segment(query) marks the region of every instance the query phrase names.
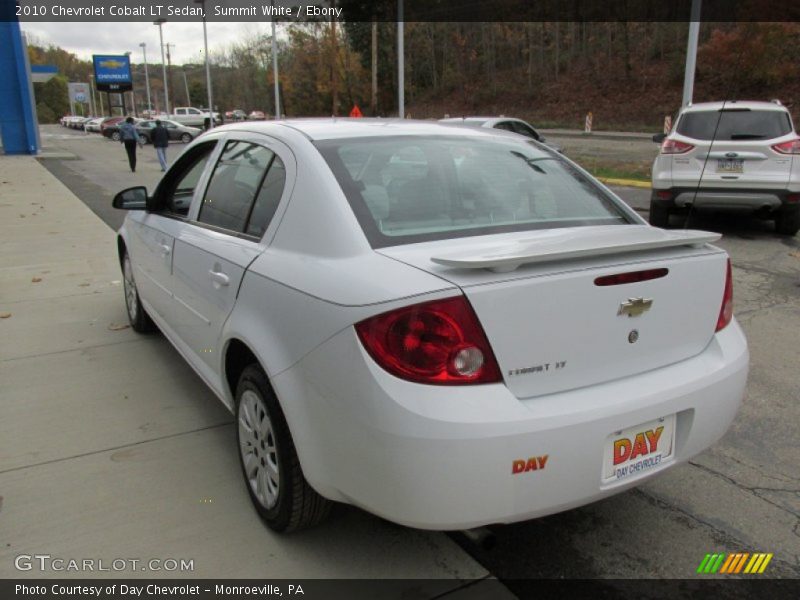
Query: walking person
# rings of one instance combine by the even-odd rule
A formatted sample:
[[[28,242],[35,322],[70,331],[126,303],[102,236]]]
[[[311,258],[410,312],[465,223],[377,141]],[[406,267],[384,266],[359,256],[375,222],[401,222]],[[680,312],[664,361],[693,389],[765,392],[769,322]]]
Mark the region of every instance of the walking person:
[[[166,171],[168,163],[167,162],[166,153],[169,143],[169,134],[165,126],[163,126],[161,121],[157,119],[155,122],[156,124],[152,132],[152,140],[162,171]]]
[[[134,119],[130,115],[120,127],[120,141],[124,144],[128,159],[131,172],[135,172],[136,168],[136,146],[142,142],[134,125]]]

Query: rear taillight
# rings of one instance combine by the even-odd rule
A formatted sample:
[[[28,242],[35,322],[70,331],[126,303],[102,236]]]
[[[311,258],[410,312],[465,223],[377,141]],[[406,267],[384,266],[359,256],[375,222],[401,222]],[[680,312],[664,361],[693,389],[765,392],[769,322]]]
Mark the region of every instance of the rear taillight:
[[[693,149],[693,145],[668,138],[663,141],[661,148],[661,154],[680,154],[685,153]]]
[[[456,385],[499,382],[502,376],[493,353],[475,313],[465,297],[461,296],[408,306],[372,317],[356,324],[355,328],[359,338],[370,356],[384,369],[400,378],[414,382],[439,385]]]
[[[730,259],[728,259],[727,264],[726,278],[722,303],[715,331],[717,332],[723,329],[731,322],[733,315],[733,301],[732,272]]]
[[[772,146],[772,149],[779,153],[784,154],[800,154],[800,138],[796,139],[785,142],[778,144]]]

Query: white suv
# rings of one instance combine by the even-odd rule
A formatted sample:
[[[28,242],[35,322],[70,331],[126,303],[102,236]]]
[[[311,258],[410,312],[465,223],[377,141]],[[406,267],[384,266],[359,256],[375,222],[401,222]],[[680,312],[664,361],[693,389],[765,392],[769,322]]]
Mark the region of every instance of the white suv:
[[[789,112],[780,102],[726,101],[690,105],[681,110],[670,133],[653,136],[653,140],[662,144],[652,168],[652,195],[650,209],[650,224],[666,228],[671,214],[696,209],[720,209],[748,211],[775,219],[777,233],[794,236],[800,228],[800,159],[793,158],[800,154],[800,138],[795,131]]]

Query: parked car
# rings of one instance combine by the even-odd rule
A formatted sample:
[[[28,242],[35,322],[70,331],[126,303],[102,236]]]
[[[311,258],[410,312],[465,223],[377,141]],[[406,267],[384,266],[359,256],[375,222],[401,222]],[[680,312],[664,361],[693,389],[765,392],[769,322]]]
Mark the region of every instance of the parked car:
[[[247,119],[250,120],[265,120],[266,116],[264,112],[257,110],[253,110],[247,115]]]
[[[440,122],[445,123],[459,124],[464,126],[490,128],[508,131],[522,135],[542,143],[558,152],[562,152],[562,148],[556,144],[547,141],[546,138],[528,123],[520,119],[504,117],[464,117],[460,118],[450,118],[440,119]]]
[[[178,140],[184,143],[188,143],[201,134],[203,130],[198,128],[185,126],[173,121],[167,120],[161,120],[169,135],[170,141]],[[156,125],[155,120],[143,120],[136,124],[137,131],[142,138],[144,143],[149,143],[151,140],[152,130]]]
[[[794,128],[790,113],[780,102],[727,101],[693,104],[681,110],[670,133],[652,136],[654,141],[661,144],[660,154],[655,159],[652,170],[652,195],[650,209],[650,223],[660,227],[667,227],[671,213],[686,213],[690,210],[732,210],[756,214],[774,220],[777,233],[793,236],[800,230],[800,160],[793,157],[800,154],[800,138]]]
[[[85,124],[84,129],[87,132],[94,132],[99,133],[101,130],[101,125],[106,118],[107,117],[97,117],[92,119],[91,119]]]
[[[406,526],[443,530],[525,520],[589,503],[638,485],[708,448],[728,430],[742,399],[748,368],[747,342],[733,315],[731,267],[726,251],[712,245],[718,233],[655,229],[572,161],[515,134],[425,122],[313,119],[228,125],[202,134],[175,160],[151,197],[143,186],[117,193],[112,205],[128,210],[117,243],[129,321],[138,333],[157,326],[235,416],[238,452],[245,484],[257,512],[274,530],[285,531],[315,524],[326,516],[331,501],[350,503]]]
[[[127,118],[123,116],[118,116],[114,117],[110,117],[104,120],[101,124],[101,133],[106,137],[111,137],[111,131],[107,135],[106,131],[107,129],[115,127]]]
[[[120,127],[127,117],[121,117],[117,118],[115,117],[112,124],[104,123],[101,126],[101,132],[104,137],[108,137],[114,141],[120,141]],[[143,120],[142,119],[134,118],[134,124],[136,125]]]

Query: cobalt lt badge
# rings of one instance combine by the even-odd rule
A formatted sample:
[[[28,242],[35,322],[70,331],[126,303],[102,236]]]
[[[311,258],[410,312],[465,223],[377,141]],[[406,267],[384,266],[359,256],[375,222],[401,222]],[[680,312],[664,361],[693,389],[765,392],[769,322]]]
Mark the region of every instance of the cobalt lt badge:
[[[629,317],[636,317],[640,316],[645,312],[650,309],[653,303],[653,299],[635,298],[629,298],[628,300],[621,303],[618,312],[618,316],[625,315]]]

